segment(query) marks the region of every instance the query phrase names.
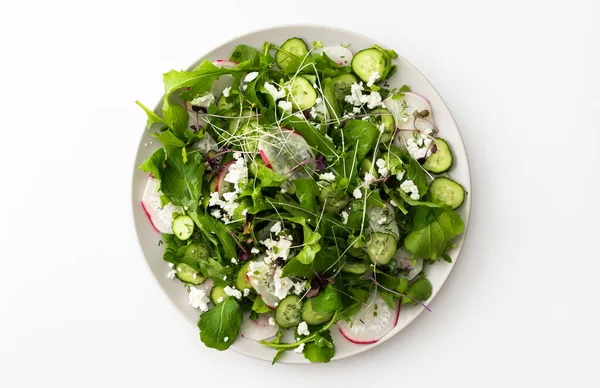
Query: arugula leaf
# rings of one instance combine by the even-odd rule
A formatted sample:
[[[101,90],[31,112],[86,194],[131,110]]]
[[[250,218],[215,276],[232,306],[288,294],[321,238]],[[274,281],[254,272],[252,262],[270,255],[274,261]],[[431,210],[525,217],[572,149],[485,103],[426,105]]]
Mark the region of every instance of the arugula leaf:
[[[311,299],[311,307],[316,313],[324,315],[341,309],[343,307],[342,300],[340,294],[336,288],[332,284],[328,284],[325,290],[321,292],[316,296]]]
[[[251,65],[256,66],[260,66],[260,58],[261,54],[260,51],[253,47],[244,44],[240,44],[235,48],[230,57],[228,61],[240,63],[243,62],[250,61]]]
[[[162,238],[164,245],[163,260],[174,264],[178,264],[181,260],[181,256],[178,251],[181,247],[185,245],[185,243],[177,238],[174,234],[162,234]]]
[[[149,158],[140,165],[139,169],[146,172],[150,173],[155,179],[161,180],[161,177],[164,170],[165,158],[165,152],[163,148],[158,148],[155,152],[151,154]]]
[[[308,264],[303,264],[295,257],[289,260],[284,267],[282,273],[282,277],[292,276],[303,277],[311,279],[315,276],[315,273],[322,273],[328,269],[337,261],[338,257],[337,251],[335,246],[330,246],[324,245],[320,251],[316,253],[313,261]],[[337,266],[332,269],[337,269]]]
[[[225,276],[230,277],[233,273],[233,269],[230,267],[226,267],[222,265],[219,262],[212,258],[208,258],[201,261],[200,265],[203,275],[207,276],[214,280],[221,281]]]
[[[181,148],[185,146],[185,143],[171,132],[172,131],[168,130],[163,132],[153,134],[153,137],[157,138],[161,142],[165,148]]]
[[[201,196],[202,180],[205,168],[203,157],[198,152],[188,154],[189,163],[184,163],[183,156],[180,148],[167,148],[167,157],[166,164],[161,181],[161,187],[163,192],[171,201],[175,205],[181,206],[190,211],[196,211]]]
[[[140,101],[136,100],[135,103],[143,109],[147,115],[147,121],[146,125],[148,129],[155,123],[160,123],[166,125],[168,125],[166,121],[151,110],[142,104]]]
[[[243,317],[242,309],[238,303],[234,298],[227,298],[227,299],[201,315],[198,324],[200,331],[200,340],[208,347],[213,348],[221,351],[229,348],[238,335],[240,327],[242,323]]]
[[[252,311],[253,311],[259,314],[264,313],[270,312],[271,310],[264,302],[261,297],[256,297],[254,300],[252,307]]]
[[[305,358],[312,362],[320,362],[325,363],[329,362],[334,355],[335,351],[329,330],[318,332],[318,334],[315,337],[315,341],[306,344],[303,353]]]
[[[283,216],[281,217],[297,224],[300,224],[303,228],[303,246],[301,250],[294,258],[298,261],[303,264],[309,264],[313,262],[316,254],[321,250],[321,245],[318,243],[321,238],[321,234],[315,231],[312,231],[308,225],[306,224],[306,220],[302,217],[285,217]]]
[[[299,202],[301,207],[306,209],[311,212],[317,214],[318,212],[316,198],[319,192],[319,188],[316,181],[311,178],[300,178],[293,181],[296,189],[295,194]]]
[[[413,253],[416,257],[425,259],[436,260],[445,252],[449,245],[451,239],[462,233],[464,229],[464,225],[460,215],[449,207],[444,207],[436,208],[424,206],[414,206],[413,223],[413,230],[405,237],[404,242],[406,249]]]
[[[287,178],[279,174],[262,163],[258,163],[257,177],[260,181],[262,187],[278,187],[285,182]]]
[[[237,258],[237,244],[226,226],[211,215],[195,213],[197,212],[190,211],[188,214],[203,233],[209,241],[210,241],[217,247],[218,247],[226,259]],[[213,237],[213,232],[218,239],[218,240]]]
[[[336,118],[334,119],[339,120],[342,116],[337,100],[333,83],[331,78],[327,78],[322,81],[322,86],[325,104],[331,117]]]

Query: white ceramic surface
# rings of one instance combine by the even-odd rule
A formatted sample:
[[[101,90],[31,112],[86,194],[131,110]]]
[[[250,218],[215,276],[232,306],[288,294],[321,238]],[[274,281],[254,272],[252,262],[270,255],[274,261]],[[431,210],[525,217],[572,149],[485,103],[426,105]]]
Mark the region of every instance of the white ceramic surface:
[[[449,252],[454,263],[439,262],[427,268],[427,274],[433,286],[433,294],[429,302],[435,297],[448,277],[460,253],[467,230],[471,201],[471,185],[468,161],[464,146],[457,126],[448,108],[436,90],[418,70],[401,56],[403,52],[397,47],[392,47],[354,32],[326,26],[310,25],[287,25],[260,30],[239,37],[223,44],[202,56],[190,68],[194,67],[204,60],[227,59],[235,46],[242,43],[260,48],[266,40],[281,45],[287,38],[295,36],[302,38],[309,43],[320,39],[324,45],[351,44],[350,49],[355,53],[359,50],[376,44],[397,50],[399,57],[395,61],[398,70],[388,82],[392,86],[408,85],[413,92],[423,95],[430,102],[441,137],[448,141],[454,154],[454,163],[449,173],[452,178],[461,183],[468,193],[465,202],[459,211],[465,223],[465,232],[455,240],[457,247]],[[198,320],[198,311],[188,305],[187,292],[179,281],[167,279],[168,266],[162,259],[162,246],[157,245],[161,235],[154,230],[142,208],[140,202],[147,178],[147,174],[136,169],[159,145],[151,135],[152,131],[144,129],[138,148],[133,174],[132,191],[133,214],[138,237],[143,253],[151,270],[160,286],[183,314],[188,322],[195,326]],[[401,331],[425,310],[420,306],[403,306],[396,327],[377,343],[366,345],[353,344],[342,337],[336,326],[331,330],[336,347],[335,360],[348,357],[370,349],[388,340]],[[257,358],[270,361],[274,355],[274,351],[251,340],[239,337],[230,349]],[[289,351],[278,362],[303,364],[309,362],[302,356]],[[204,346],[197,336],[189,340],[198,342],[198,346]]]

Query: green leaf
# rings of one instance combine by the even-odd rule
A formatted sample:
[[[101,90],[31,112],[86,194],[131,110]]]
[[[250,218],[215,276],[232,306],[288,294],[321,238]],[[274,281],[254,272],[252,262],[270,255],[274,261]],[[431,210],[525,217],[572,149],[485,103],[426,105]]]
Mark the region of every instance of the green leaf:
[[[428,188],[426,176],[424,171],[420,165],[416,160],[411,157],[404,166],[405,172],[406,172],[405,177],[408,180],[412,180],[419,190],[419,194],[421,198],[424,197],[427,192]]]
[[[390,308],[394,309],[397,308],[396,300],[393,298],[397,297],[392,293],[388,291],[381,289],[380,288],[379,293],[382,298]]]
[[[200,266],[203,275],[209,277],[214,280],[222,281],[225,276],[230,277],[233,273],[233,269],[230,267],[226,267],[211,257],[206,259],[201,261]]]
[[[183,106],[173,103],[165,98],[162,109],[163,115],[165,120],[170,128],[174,131],[179,132],[184,131],[187,127],[189,116],[188,112]]]
[[[166,121],[144,105],[141,102],[137,100],[134,102],[143,109],[147,115],[147,123],[146,125],[148,129],[154,124],[157,123],[162,123],[160,124],[168,125]]]
[[[163,260],[175,264],[181,263],[181,256],[178,251],[180,247],[185,246],[185,243],[177,238],[174,234],[162,234],[162,241],[164,241],[164,245]]]
[[[161,182],[161,187],[163,192],[171,201],[175,205],[182,206],[185,210],[195,212],[198,208],[198,204],[201,196],[202,178],[205,168],[203,157],[198,153],[192,153],[188,156],[189,162],[184,164],[181,149],[173,148],[168,148],[166,164]]]
[[[346,148],[346,156],[342,158],[339,162],[334,165],[334,169],[342,176],[350,180],[358,174],[357,166],[367,155],[374,147],[380,135],[379,130],[373,124],[366,121],[353,119],[346,122],[341,134]]]
[[[271,310],[264,302],[261,297],[256,297],[254,300],[252,307],[252,311],[254,311],[259,314],[263,313],[267,313],[271,311]]]
[[[436,260],[445,252],[449,245],[451,239],[462,233],[464,229],[464,225],[460,215],[448,207],[437,208],[433,208],[425,206],[416,206],[414,211],[413,218],[413,230],[405,237],[404,242],[406,249],[413,253],[416,257],[425,259]]]
[[[296,189],[295,194],[302,208],[316,214],[318,213],[316,198],[319,194],[319,188],[316,181],[310,178],[302,178],[300,179],[295,179],[293,183]]]
[[[320,362],[325,363],[329,362],[334,355],[335,351],[333,345],[329,346],[332,342],[331,337],[328,330],[325,332],[320,332],[319,335],[322,338],[318,341],[312,342],[306,344],[303,353],[305,358],[312,362]]]
[[[286,177],[279,174],[265,165],[260,163],[257,170],[257,177],[260,181],[261,187],[278,187],[282,185],[286,181]]]
[[[337,251],[335,246],[329,246],[325,245],[320,251],[316,253],[313,261],[308,264],[303,264],[295,257],[289,260],[284,267],[282,273],[282,277],[292,276],[303,277],[311,279],[315,276],[315,273],[322,273],[331,267],[338,259]],[[335,266],[331,269],[338,270],[338,266]]]
[[[153,137],[157,138],[161,142],[165,148],[181,148],[185,146],[184,142],[173,134],[174,133],[169,130],[162,132],[153,134]]]
[[[212,242],[222,253],[225,259],[229,260],[232,258],[237,258],[237,245],[233,237],[226,226],[211,215],[198,213],[192,211],[187,213],[194,221],[197,226],[201,230],[208,240]]]
[[[326,159],[330,160],[337,157],[336,148],[332,141],[327,138],[315,127],[311,125],[301,118],[291,115],[292,116],[281,121],[281,126],[292,129],[300,134],[310,146],[316,148]]]
[[[420,278],[410,284],[405,292],[405,293],[408,298],[402,298],[402,304],[416,304],[416,301],[424,301],[430,298],[432,294],[432,285],[430,281],[426,278]]]
[[[256,48],[244,44],[240,44],[235,48],[230,57],[228,61],[239,63],[249,61],[254,66],[260,66],[260,59],[261,53]]]
[[[200,340],[208,347],[222,351],[228,349],[237,337],[243,318],[242,310],[240,306],[234,298],[227,298],[226,300],[201,315],[198,324],[200,331]]]
[[[343,306],[342,300],[340,294],[336,288],[332,284],[328,284],[325,290],[321,292],[316,296],[311,299],[312,303],[312,308],[316,313],[324,315],[341,309]]]
[[[164,170],[165,158],[165,152],[163,148],[159,148],[145,161],[140,165],[139,169],[146,172],[150,173],[155,179],[161,180],[162,174]]]
[[[333,83],[331,78],[326,78],[322,83],[322,87],[324,99],[325,104],[331,117],[337,120],[339,120],[342,116],[336,97],[334,88]]]

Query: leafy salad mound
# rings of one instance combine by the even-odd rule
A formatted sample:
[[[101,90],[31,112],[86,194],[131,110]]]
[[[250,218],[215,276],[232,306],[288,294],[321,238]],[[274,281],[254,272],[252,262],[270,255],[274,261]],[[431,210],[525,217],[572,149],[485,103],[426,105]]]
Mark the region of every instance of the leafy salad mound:
[[[170,267],[169,278],[180,280],[189,292],[189,305],[199,310],[200,339],[206,346],[224,351],[241,336],[275,349],[274,363],[287,350],[299,353],[312,362],[328,362],[336,351],[330,331],[335,323],[345,338],[356,343],[375,343],[395,326],[401,305],[425,305],[433,291],[424,269],[440,260],[452,261],[446,252],[454,247],[452,239],[463,232],[463,221],[456,211],[466,196],[461,185],[444,175],[453,166],[450,146],[440,137],[428,101],[405,86],[391,89],[387,80],[396,71],[394,51],[375,46],[354,53],[346,46],[323,47],[317,40],[310,49],[300,38],[291,38],[280,46],[268,42],[260,49],[244,45],[237,46],[228,60],[204,61],[191,71],[170,71],[164,75],[165,94],[160,115],[138,102],[148,116],[147,126],[162,145],[139,168],[150,175],[141,203],[155,228],[162,233],[163,257]]]

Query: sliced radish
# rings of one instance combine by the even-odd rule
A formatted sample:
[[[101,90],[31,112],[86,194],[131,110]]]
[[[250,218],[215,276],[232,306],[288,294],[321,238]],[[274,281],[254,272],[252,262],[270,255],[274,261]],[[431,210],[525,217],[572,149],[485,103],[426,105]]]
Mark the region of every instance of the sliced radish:
[[[176,212],[183,213],[181,207],[169,203],[163,207],[161,207],[161,197],[163,193],[157,190],[159,182],[156,178],[150,177],[147,182],[143,195],[141,203],[143,208],[155,229],[161,233],[173,234],[172,227],[173,218],[172,214]]]
[[[314,156],[309,145],[301,135],[289,129],[283,129],[280,131],[261,136],[258,142],[258,150],[264,162],[278,174],[286,176],[293,175],[297,178],[306,178],[311,176],[315,168],[315,162],[309,162],[314,160]]]
[[[405,270],[410,270],[406,277],[409,281],[411,280],[420,273],[423,267],[423,259],[416,258],[411,260],[409,252],[402,249],[399,249],[396,253],[394,258],[396,263],[398,267]]]
[[[200,110],[195,110],[189,101],[184,101],[184,105],[188,113],[188,127],[195,129],[199,129],[204,127],[207,123],[206,114]]]
[[[272,277],[267,276],[268,280],[263,277],[254,275],[250,272],[247,273],[247,278],[250,283],[254,289],[258,294],[265,304],[272,309],[276,308],[280,300],[275,294],[275,288],[272,281]]]
[[[211,92],[216,98],[220,97],[224,90],[229,87],[233,86],[233,76],[229,74],[222,76],[213,82],[211,88]],[[214,65],[218,67],[229,69],[237,66],[237,63],[229,61],[223,60],[218,60],[213,62]]]
[[[203,283],[193,286],[204,291],[206,295],[210,295],[212,289],[214,285],[213,279],[207,278]]]
[[[256,320],[251,320],[249,319],[242,323],[240,330],[242,337],[243,337],[258,341],[267,339],[272,337],[276,335],[280,327],[275,323],[274,325],[270,325],[269,322],[272,317],[270,314],[260,314]]]
[[[315,50],[316,54],[317,53],[325,52],[329,58],[341,66],[350,66],[353,56],[353,54],[348,48],[340,46],[330,46]]]
[[[227,175],[229,171],[229,167],[233,162],[232,160],[224,165],[224,167],[218,174],[216,179],[215,192],[218,192],[221,197],[223,193],[231,191],[231,188],[232,184],[231,183],[224,180]]]
[[[369,298],[358,313],[348,322],[344,321],[339,322],[339,329],[342,335],[351,342],[358,344],[368,344],[377,342],[393,329],[397,323],[401,306],[398,303],[396,309],[391,309],[375,289],[371,294]]]
[[[405,92],[404,97],[395,100],[390,97],[384,100],[384,104],[389,111],[393,114],[396,126],[399,130],[397,135],[394,140],[395,144],[406,151],[406,141],[413,136],[414,131],[419,130],[434,129],[434,119],[431,107],[427,99],[417,94],[409,92]],[[415,110],[419,112],[426,110],[430,113],[426,118],[414,118],[413,113]]]

